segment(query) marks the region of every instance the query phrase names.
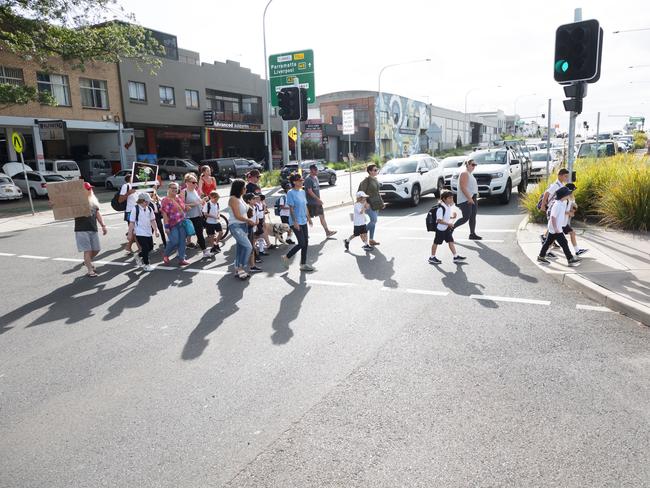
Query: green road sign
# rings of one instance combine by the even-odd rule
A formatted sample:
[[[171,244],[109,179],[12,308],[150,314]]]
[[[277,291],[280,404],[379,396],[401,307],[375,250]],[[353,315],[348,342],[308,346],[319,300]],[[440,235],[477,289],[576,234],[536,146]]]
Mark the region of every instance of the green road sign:
[[[315,102],[314,61],[313,50],[309,49],[300,51],[279,54],[269,55],[269,79],[271,90],[271,105],[277,108],[278,104],[277,94],[281,88],[294,85],[294,77],[298,78],[300,86],[307,89],[307,102],[310,104]]]
[[[633,124],[634,123],[642,123],[645,121],[644,117],[630,117],[629,119],[629,123]]]

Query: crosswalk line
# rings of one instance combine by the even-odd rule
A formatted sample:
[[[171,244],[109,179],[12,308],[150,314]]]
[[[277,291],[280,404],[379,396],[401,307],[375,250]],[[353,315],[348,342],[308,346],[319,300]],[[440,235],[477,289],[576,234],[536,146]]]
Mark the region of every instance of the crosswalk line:
[[[470,295],[469,298],[477,300],[481,300],[496,301],[504,302],[519,303],[539,305],[550,305],[550,301],[530,299],[511,297],[494,296],[486,295]]]

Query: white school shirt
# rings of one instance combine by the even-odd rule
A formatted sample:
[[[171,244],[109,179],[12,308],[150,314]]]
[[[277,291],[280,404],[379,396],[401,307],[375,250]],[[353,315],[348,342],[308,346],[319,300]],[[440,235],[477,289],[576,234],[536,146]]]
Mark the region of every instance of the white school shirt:
[[[280,217],[284,216],[286,217],[290,216],[290,209],[287,204],[286,202],[287,198],[286,195],[282,195],[279,197],[280,203]],[[287,207],[286,209],[282,208],[286,206]]]
[[[215,224],[219,223],[220,207],[218,203],[212,203],[211,201],[209,202],[210,206],[208,213],[208,201],[203,206],[202,211],[206,216],[206,223],[211,224]]]
[[[454,206],[448,206],[441,202],[440,207],[436,212],[436,221],[441,219],[447,222],[451,221],[451,217]],[[437,230],[444,231],[448,229],[448,225],[439,223],[437,225]]]
[[[148,206],[144,209],[140,206],[138,212],[134,207],[129,216],[129,222],[134,222],[134,232],[136,236],[149,237],[153,236],[151,220],[155,220],[155,215],[152,209]],[[136,213],[138,218],[136,222]]]
[[[550,214],[547,227],[550,233],[561,233],[563,227],[567,225],[567,201],[559,200],[554,203]],[[552,223],[552,218],[555,217],[556,224],[554,229]]]
[[[264,205],[260,202],[259,204],[255,204],[254,208],[256,215],[256,219],[258,222],[264,219],[265,217],[264,209]]]
[[[353,226],[361,226],[367,224],[366,214],[361,212],[364,208],[365,204],[357,202],[354,205]]]
[[[137,191],[127,196],[125,212],[132,212],[137,204],[138,193]],[[120,195],[126,195],[129,190],[133,188],[133,187],[130,183],[126,183],[122,185],[120,191]]]

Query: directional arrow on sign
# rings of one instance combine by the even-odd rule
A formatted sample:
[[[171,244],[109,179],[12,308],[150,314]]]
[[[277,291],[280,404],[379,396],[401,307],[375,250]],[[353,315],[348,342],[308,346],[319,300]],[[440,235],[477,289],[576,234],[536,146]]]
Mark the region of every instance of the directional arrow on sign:
[[[297,140],[297,130],[295,126],[288,131],[288,135],[295,143]]]

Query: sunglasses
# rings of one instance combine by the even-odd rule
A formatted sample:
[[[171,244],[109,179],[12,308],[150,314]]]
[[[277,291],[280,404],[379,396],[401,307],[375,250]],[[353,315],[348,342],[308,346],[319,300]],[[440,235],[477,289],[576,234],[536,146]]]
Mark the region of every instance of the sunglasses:
[[[475,163],[470,163],[469,166],[475,167],[478,165]]]

